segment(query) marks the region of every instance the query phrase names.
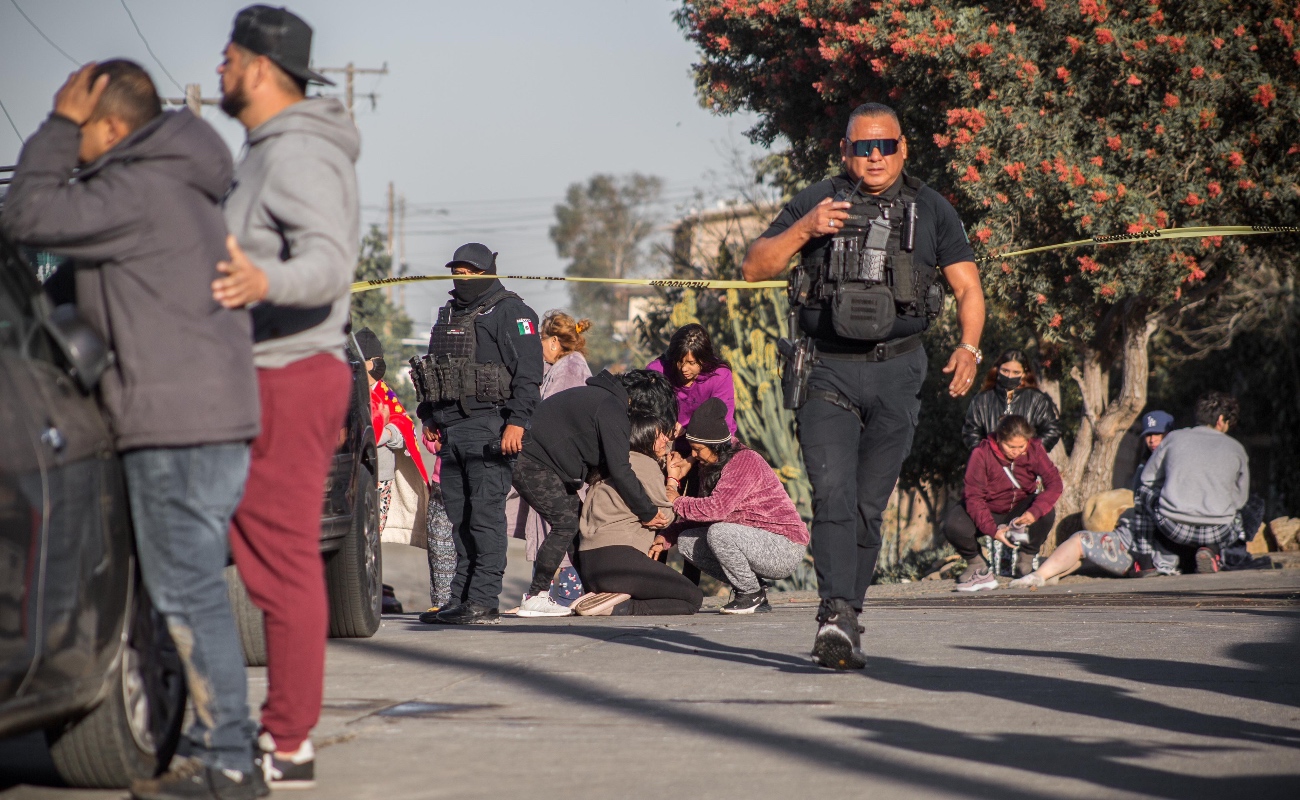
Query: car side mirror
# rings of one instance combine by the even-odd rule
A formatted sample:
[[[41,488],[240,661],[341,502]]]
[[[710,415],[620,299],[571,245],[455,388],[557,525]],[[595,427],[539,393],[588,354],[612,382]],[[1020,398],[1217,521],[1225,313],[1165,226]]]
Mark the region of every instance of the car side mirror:
[[[98,384],[104,373],[113,363],[113,354],[99,336],[79,315],[74,305],[66,304],[55,307],[43,321],[43,326],[58,349],[68,373],[86,393],[92,392]]]

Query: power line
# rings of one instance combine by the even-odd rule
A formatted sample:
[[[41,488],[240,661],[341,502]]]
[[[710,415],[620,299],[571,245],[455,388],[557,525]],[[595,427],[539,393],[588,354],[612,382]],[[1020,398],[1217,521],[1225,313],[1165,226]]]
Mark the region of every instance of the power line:
[[[36,31],[44,40],[76,66],[80,67],[81,63],[70,55],[51,40],[36,24],[18,4],[17,0],[10,0],[11,3],[20,14]]]
[[[23,137],[3,103],[3,101],[0,101],[0,110],[2,110],[6,118],[9,122],[20,142],[24,141],[24,137]]]
[[[153,50],[135,19],[125,0],[120,0],[122,6],[126,12],[132,24],[149,54],[162,71],[171,81],[174,85],[184,93],[185,89],[171,74],[156,55]]]

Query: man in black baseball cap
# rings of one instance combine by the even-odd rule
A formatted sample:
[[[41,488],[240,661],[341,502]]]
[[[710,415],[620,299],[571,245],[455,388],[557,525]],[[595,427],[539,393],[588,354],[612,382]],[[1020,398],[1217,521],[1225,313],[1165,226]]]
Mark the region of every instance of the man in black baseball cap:
[[[266,56],[282,69],[300,81],[334,86],[334,82],[310,68],[312,29],[305,21],[283,7],[277,8],[265,5],[254,5],[241,10],[235,19],[230,41],[257,55]]]

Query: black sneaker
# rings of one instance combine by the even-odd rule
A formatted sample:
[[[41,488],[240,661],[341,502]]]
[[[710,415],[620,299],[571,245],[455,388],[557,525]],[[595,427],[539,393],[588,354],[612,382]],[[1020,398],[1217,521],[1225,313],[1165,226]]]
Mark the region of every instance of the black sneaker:
[[[817,617],[820,626],[815,639],[812,653],[814,661],[824,667],[840,670],[863,669],[866,665],[865,655],[861,649],[860,634],[864,630],[857,625],[857,613],[846,600],[822,600]]]
[[[1196,574],[1212,574],[1220,571],[1219,556],[1211,549],[1207,547],[1199,547],[1195,553]]]
[[[494,624],[499,622],[499,608],[466,603],[439,612],[436,616],[436,623],[457,625],[470,624]]]
[[[453,609],[456,604],[449,604],[443,607],[431,606],[427,611],[421,613],[418,618],[421,623],[428,624],[439,624],[437,616],[441,611]]]
[[[213,768],[197,759],[186,759],[175,768],[155,778],[133,781],[130,795],[137,800],[255,800],[259,797],[253,774]]]
[[[743,614],[766,613],[772,610],[766,596],[765,589],[761,587],[757,592],[749,593],[735,592],[731,601],[719,610],[721,614]]]
[[[315,787],[314,774],[314,749],[310,740],[304,740],[294,755],[288,758],[279,756],[275,751],[275,742],[268,732],[263,732],[259,738],[258,743],[263,752],[261,760],[265,783],[275,790],[286,789],[309,789]]]

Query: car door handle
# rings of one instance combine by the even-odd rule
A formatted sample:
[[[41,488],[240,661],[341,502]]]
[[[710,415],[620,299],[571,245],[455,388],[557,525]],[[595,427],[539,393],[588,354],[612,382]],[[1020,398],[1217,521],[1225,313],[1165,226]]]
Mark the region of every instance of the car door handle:
[[[49,425],[41,435],[41,440],[47,445],[56,453],[62,452],[66,446],[67,441],[59,429],[53,425]]]

